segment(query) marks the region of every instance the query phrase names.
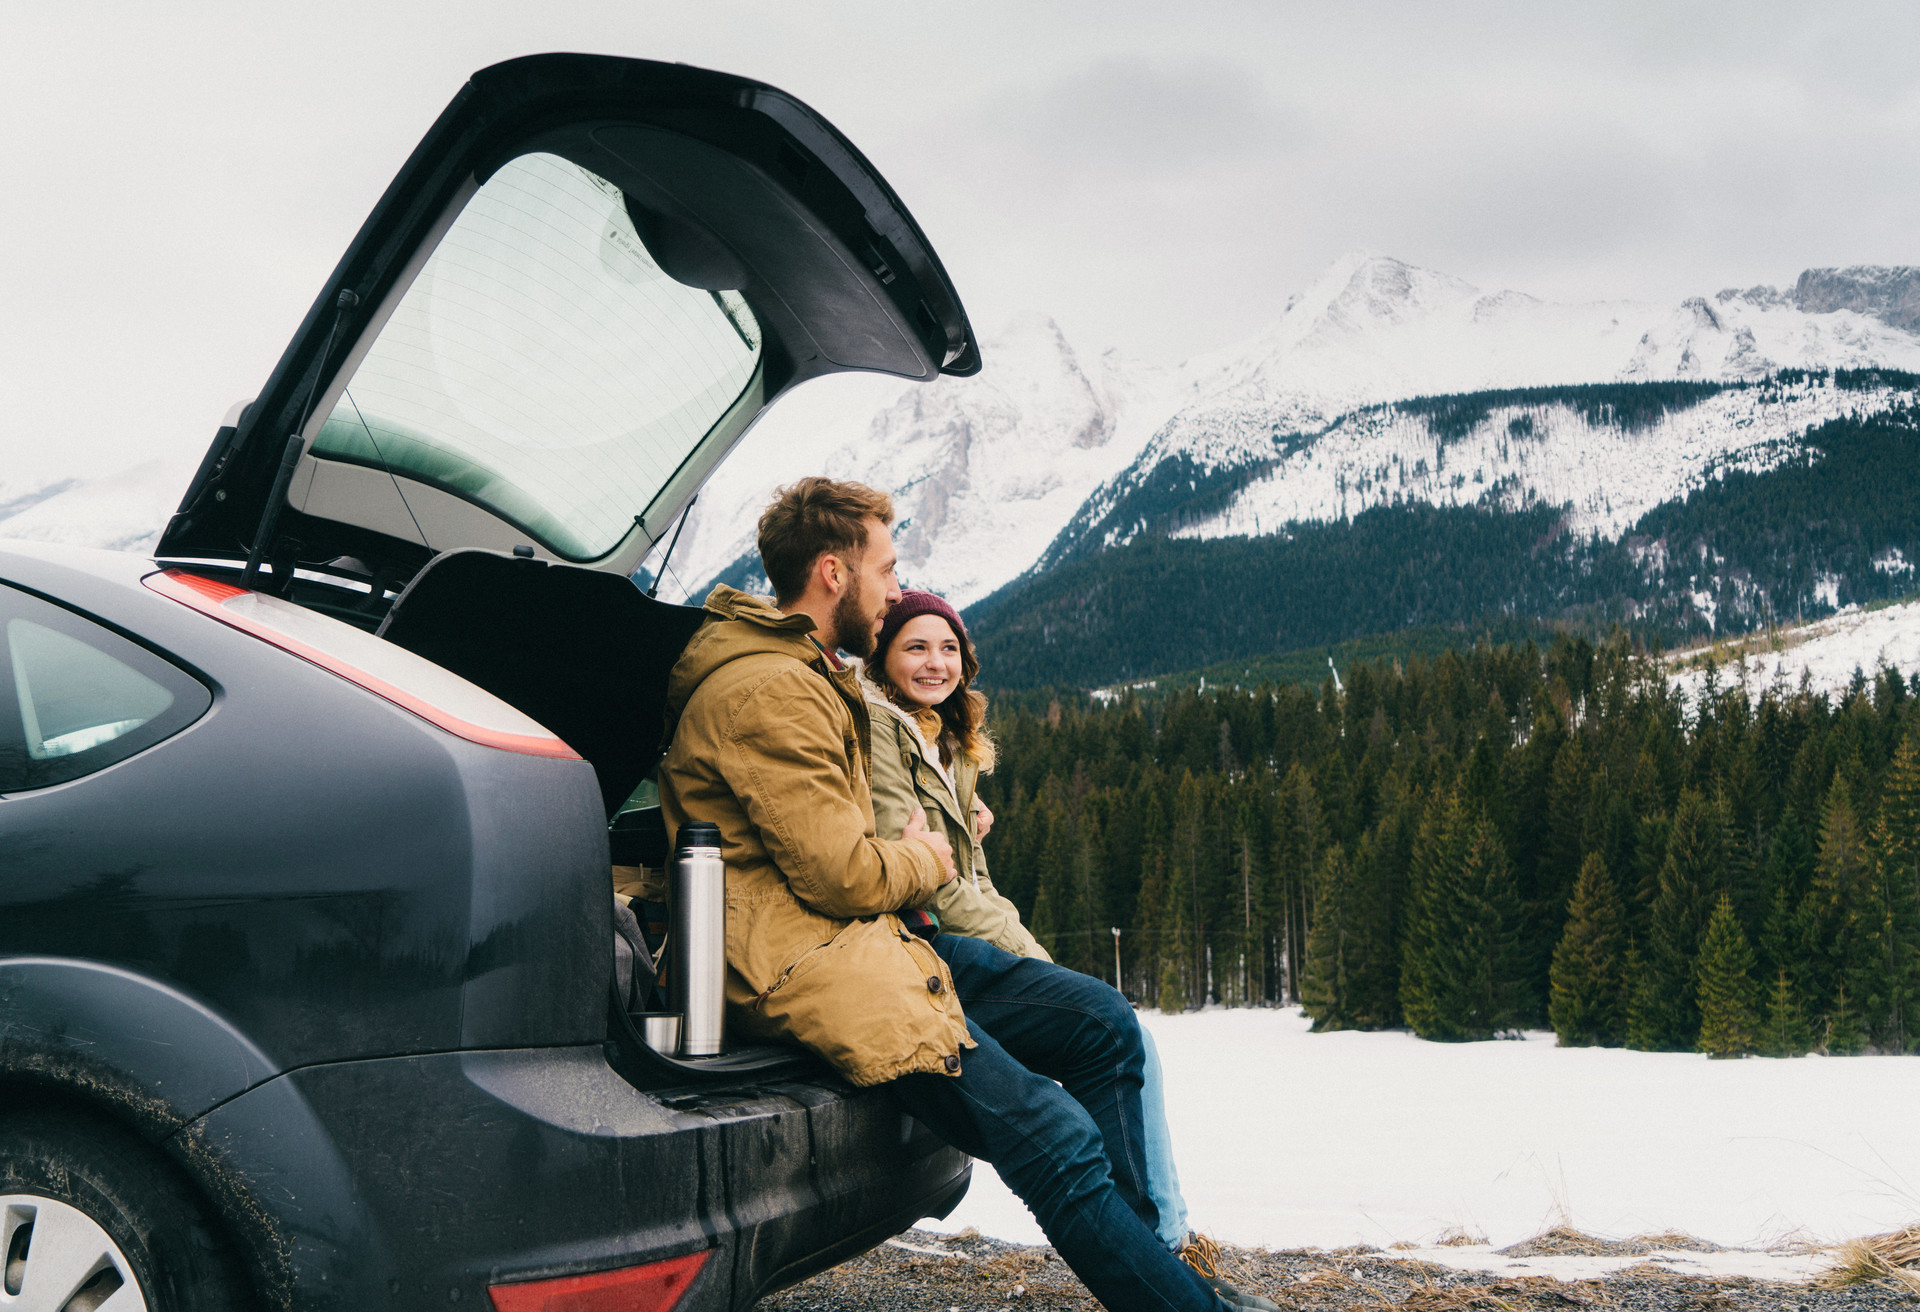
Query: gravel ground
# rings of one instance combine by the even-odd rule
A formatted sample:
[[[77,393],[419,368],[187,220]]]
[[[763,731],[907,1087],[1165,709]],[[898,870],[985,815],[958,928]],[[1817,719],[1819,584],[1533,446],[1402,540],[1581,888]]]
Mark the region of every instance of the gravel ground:
[[[1415,1312],[1540,1312],[1585,1307],[1673,1312],[1834,1312],[1896,1308],[1911,1312],[1918,1299],[1881,1284],[1861,1284],[1838,1290],[1736,1277],[1691,1277],[1646,1262],[1598,1279],[1563,1282],[1547,1276],[1503,1277],[1490,1273],[1460,1272],[1370,1249],[1280,1251],[1228,1248],[1223,1276],[1238,1287],[1264,1294],[1291,1312],[1381,1312],[1387,1308]],[[1031,1312],[1098,1312],[1099,1306],[1050,1248],[1008,1244],[967,1231],[947,1236],[916,1230],[758,1304],[761,1312],[934,1312],[1018,1306]]]

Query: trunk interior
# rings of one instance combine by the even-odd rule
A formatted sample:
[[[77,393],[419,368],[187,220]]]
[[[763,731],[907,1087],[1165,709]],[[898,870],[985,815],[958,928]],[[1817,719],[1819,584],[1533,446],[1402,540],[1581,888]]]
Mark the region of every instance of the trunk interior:
[[[612,864],[665,868],[671,845],[652,787],[641,788],[662,755],[668,673],[702,620],[703,610],[652,599],[624,577],[598,570],[478,549],[443,553],[421,570],[378,619],[377,634],[463,677],[526,713],[557,734],[596,769],[608,823]],[[618,1070],[637,1085],[654,1087],[823,1070],[812,1056],[791,1048],[731,1045],[718,1058],[680,1059],[648,1048],[609,981],[609,1033]],[[374,625],[382,601],[315,583],[293,588],[295,601],[366,627]],[[648,915],[646,904],[634,908],[642,925],[664,919],[663,907]]]

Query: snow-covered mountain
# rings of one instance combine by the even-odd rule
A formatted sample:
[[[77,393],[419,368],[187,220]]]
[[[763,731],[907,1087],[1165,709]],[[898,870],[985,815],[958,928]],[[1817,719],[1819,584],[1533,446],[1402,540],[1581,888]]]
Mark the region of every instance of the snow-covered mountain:
[[[1274,533],[1290,522],[1335,520],[1384,501],[1569,505],[1574,526],[1616,537],[1640,512],[1722,469],[1764,467],[1788,453],[1807,428],[1848,410],[1884,403],[1887,392],[1843,393],[1807,382],[1723,393],[1639,427],[1561,404],[1496,405],[1469,431],[1436,444],[1430,417],[1379,407],[1413,397],[1608,382],[1760,380],[1782,369],[1920,368],[1920,269],[1807,270],[1790,290],[1756,287],[1664,305],[1624,301],[1554,303],[1513,291],[1492,291],[1370,251],[1336,260],[1268,329],[1246,345],[1163,371],[1076,349],[1050,320],[1033,316],[987,342],[982,375],[905,389],[863,429],[817,461],[819,471],[893,489],[905,519],[900,536],[905,576],[970,604],[1030,569],[1124,541],[1147,525],[1131,503],[1169,484],[1231,475],[1244,486],[1174,532],[1182,537]],[[777,479],[768,476],[703,499],[674,570],[682,580],[751,576],[752,524]]]
[[[929,384],[905,387],[853,436],[818,459],[814,471],[887,489],[895,497],[901,575],[910,585],[933,587],[965,605],[1016,576],[1034,562],[1094,490],[1129,466],[1178,403],[1193,370],[1152,368],[1110,352],[1090,356],[1075,349],[1052,319],[1033,314],[1017,320],[983,346],[990,368],[971,379],[941,378]],[[673,574],[690,584],[737,569],[749,571],[755,561],[754,525],[773,488],[792,474],[740,463],[744,450],[728,461],[722,473],[758,472],[759,478],[717,478],[689,517],[686,541],[675,551]]]
[[[970,604],[1037,566],[1124,541],[1147,525],[1140,502],[1164,503],[1170,485],[1210,486],[1210,496],[1165,530],[1191,537],[1274,533],[1290,522],[1335,520],[1384,501],[1567,505],[1577,526],[1615,536],[1643,509],[1726,467],[1760,468],[1790,451],[1809,425],[1885,398],[1797,381],[1697,398],[1646,423],[1621,424],[1588,406],[1521,396],[1482,405],[1469,424],[1402,401],[1439,395],[1615,382],[1760,380],[1784,368],[1920,368],[1920,268],[1809,269],[1789,288],[1754,287],[1664,305],[1624,301],[1559,303],[1477,285],[1372,252],[1354,252],[1336,261],[1251,342],[1173,368],[1154,367],[1072,343],[1046,316],[1025,316],[985,342],[983,374],[917,386],[871,377],[823,379],[781,402],[718,470],[687,519],[663,596],[699,595],[708,579],[750,573],[754,525],[774,486],[808,471],[859,479],[893,491],[900,509],[903,576]],[[74,470],[0,484],[0,533],[139,548],[151,545],[187,478],[184,461],[94,479]]]
[[[1377,506],[1422,502],[1440,506],[1481,505],[1514,511],[1539,504],[1566,510],[1565,527],[1580,535],[1616,539],[1646,512],[1734,469],[1763,473],[1797,451],[1808,429],[1844,415],[1878,412],[1910,396],[1910,389],[1883,385],[1840,389],[1818,374],[1687,398],[1644,422],[1624,422],[1603,403],[1581,398],[1585,388],[1528,389],[1482,394],[1479,406],[1378,405],[1348,412],[1315,434],[1273,434],[1263,454],[1249,442],[1223,460],[1217,449],[1198,452],[1157,439],[1133,468],[1091,498],[1050,552],[1048,562],[1127,541],[1152,526],[1180,539],[1252,536],[1281,531],[1289,524],[1345,519]],[[1202,499],[1190,494],[1229,478],[1231,491]]]
[[[1760,286],[1666,307],[1628,302],[1556,304],[1509,291],[1486,294],[1466,282],[1362,251],[1331,266],[1244,355],[1206,381],[1203,396],[1169,419],[1130,467],[1095,493],[1041,563],[1122,543],[1147,526],[1173,486],[1196,490],[1234,474],[1240,486],[1173,529],[1176,535],[1202,537],[1278,532],[1289,522],[1334,520],[1393,501],[1568,505],[1578,528],[1616,537],[1640,513],[1720,467],[1762,468],[1784,455],[1811,424],[1885,402],[1887,394],[1842,393],[1805,383],[1722,393],[1709,403],[1678,407],[1651,426],[1623,425],[1609,416],[1523,398],[1487,408],[1465,432],[1436,430],[1432,408],[1385,406],[1408,398],[1613,382],[1760,380],[1781,369],[1920,368],[1920,335],[1913,331],[1920,269],[1808,270],[1790,293]]]

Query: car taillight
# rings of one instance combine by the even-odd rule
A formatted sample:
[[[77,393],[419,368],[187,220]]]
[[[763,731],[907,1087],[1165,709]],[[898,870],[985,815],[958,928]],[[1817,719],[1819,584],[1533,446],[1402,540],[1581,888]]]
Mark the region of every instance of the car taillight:
[[[340,621],[276,598],[174,568],[145,577],[147,588],[311,662],[415,714],[454,735],[487,746],[539,756],[580,759],[568,745],[532,719],[485,690],[414,653]]]
[[[676,1305],[710,1255],[710,1250],[646,1265],[558,1279],[491,1286],[488,1290],[495,1312],[668,1312]]]

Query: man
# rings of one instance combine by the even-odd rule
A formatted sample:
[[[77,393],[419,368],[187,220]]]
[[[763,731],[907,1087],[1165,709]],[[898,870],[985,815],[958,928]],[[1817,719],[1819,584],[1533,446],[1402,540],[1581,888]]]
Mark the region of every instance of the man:
[[[926,901],[955,872],[947,841],[917,817],[898,842],[876,838],[869,788],[867,711],[855,672],[834,653],[870,654],[880,622],[898,594],[890,498],[862,485],[811,477],[781,491],[759,523],[759,545],[775,603],[719,586],[706,601],[710,616],[673,669],[667,694],[672,743],[658,775],[665,821],[675,830],[692,819],[718,825],[727,873],[728,1021],[735,1033],[810,1047],[856,1086],[887,1083],[906,1109],[950,1143],[992,1164],[1032,1211],[1065,1261],[1108,1308],[1202,1310],[1230,1306],[1155,1237],[1153,1204],[1146,1197],[1140,1093],[1143,1055],[1137,1022],[1125,1000],[1105,984],[1046,962],[1015,957],[975,938],[914,935],[899,914]]]

